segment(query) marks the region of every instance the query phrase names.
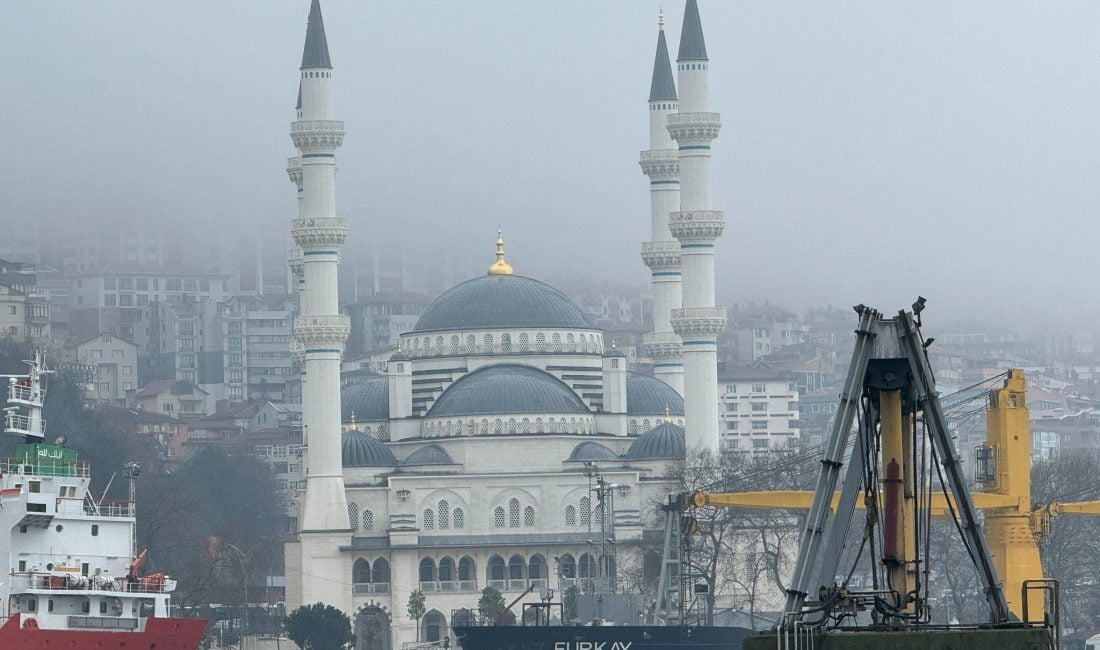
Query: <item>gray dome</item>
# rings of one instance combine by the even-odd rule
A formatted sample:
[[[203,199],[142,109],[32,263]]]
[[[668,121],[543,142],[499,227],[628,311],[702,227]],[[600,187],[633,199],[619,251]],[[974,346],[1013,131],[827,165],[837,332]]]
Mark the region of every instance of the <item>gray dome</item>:
[[[681,460],[685,458],[686,447],[683,428],[669,422],[665,422],[643,434],[634,442],[623,457],[628,460]]]
[[[626,353],[624,352],[616,346],[605,348],[602,357],[627,357]]]
[[[392,452],[383,442],[368,434],[353,430],[342,433],[342,466],[347,467],[394,467],[398,464]]]
[[[626,378],[627,392],[627,415],[665,415],[667,406],[670,415],[677,416],[684,416],[684,400],[672,387],[659,379],[643,374],[628,371]]]
[[[384,376],[378,376],[369,378],[358,383],[349,384],[341,388],[341,422],[350,422],[353,414],[356,421],[380,421],[389,419],[389,407],[388,378]]]
[[[424,417],[443,417],[506,414],[570,413],[585,414],[591,413],[581,399],[562,381],[545,372],[529,366],[510,364],[500,364],[486,367],[463,376],[447,388]]]
[[[448,290],[432,303],[420,317],[412,332],[475,329],[508,328],[548,328],[595,329],[581,309],[563,293],[537,280],[517,275],[488,275],[464,282]]]
[[[448,465],[455,463],[445,449],[438,445],[432,444],[416,450],[403,462],[403,465]]]
[[[621,460],[619,456],[610,449],[602,444],[595,442],[588,441],[580,444],[575,447],[566,462],[589,462]]]

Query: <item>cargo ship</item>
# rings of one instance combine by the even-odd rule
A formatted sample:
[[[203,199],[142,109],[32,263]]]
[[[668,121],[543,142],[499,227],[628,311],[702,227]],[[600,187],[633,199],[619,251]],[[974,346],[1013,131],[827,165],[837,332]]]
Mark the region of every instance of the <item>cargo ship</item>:
[[[141,468],[132,462],[124,468],[131,483],[129,498],[120,502],[95,499],[90,488],[90,466],[60,438],[47,445],[42,411],[48,373],[37,351],[26,375],[2,376],[7,384],[7,405],[4,411],[4,433],[22,438],[13,457],[0,459],[0,564],[7,563],[0,587],[0,648],[31,650],[63,648],[135,648],[165,650],[196,650],[204,634],[206,620],[170,617],[170,599],[176,583],[164,574],[141,574],[145,553],[135,553],[135,505],[133,483]]]

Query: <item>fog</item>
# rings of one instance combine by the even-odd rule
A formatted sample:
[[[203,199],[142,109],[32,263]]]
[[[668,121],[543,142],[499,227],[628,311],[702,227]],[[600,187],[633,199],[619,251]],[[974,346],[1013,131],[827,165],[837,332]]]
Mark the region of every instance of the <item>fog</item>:
[[[1097,318],[1100,306],[1093,296],[1100,168],[1100,4],[1093,2],[857,2],[700,0],[711,70],[711,104],[724,120],[713,158],[714,206],[726,212],[727,228],[718,248],[720,301],[769,301],[790,306],[866,303],[893,310],[924,294],[943,317],[1050,322]],[[481,274],[491,261],[496,228],[502,227],[516,272],[545,279],[581,275],[642,286],[649,281],[638,247],[649,238],[648,185],[637,164],[638,151],[648,148],[647,101],[659,5],[667,11],[670,48],[675,55],[683,2],[646,0],[467,1],[411,0],[380,2],[322,1],[335,75],[335,113],[349,132],[339,155],[338,204],[358,242],[400,249],[413,265]],[[284,230],[296,212],[294,189],[285,174],[308,0],[67,1],[0,4],[0,41],[5,83],[0,119],[7,151],[0,161],[0,212],[63,233],[78,224],[111,224],[117,217],[198,228],[214,239],[236,226]]]

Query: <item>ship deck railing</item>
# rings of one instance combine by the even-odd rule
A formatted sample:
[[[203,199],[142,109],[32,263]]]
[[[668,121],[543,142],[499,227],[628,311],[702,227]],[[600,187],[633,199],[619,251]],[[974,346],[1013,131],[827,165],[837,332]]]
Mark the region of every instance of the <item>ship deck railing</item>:
[[[9,577],[9,592],[14,593],[26,591],[91,592],[99,594],[161,594],[168,593],[165,582],[130,581],[125,578],[110,578],[97,583],[96,576],[87,576],[75,575],[71,577],[61,576],[54,573],[26,572],[24,573],[12,573]],[[85,585],[77,584],[78,580],[86,580]]]
[[[0,461],[0,474],[59,476],[86,478],[90,477],[90,464],[86,461],[31,460],[9,457],[2,457]]]

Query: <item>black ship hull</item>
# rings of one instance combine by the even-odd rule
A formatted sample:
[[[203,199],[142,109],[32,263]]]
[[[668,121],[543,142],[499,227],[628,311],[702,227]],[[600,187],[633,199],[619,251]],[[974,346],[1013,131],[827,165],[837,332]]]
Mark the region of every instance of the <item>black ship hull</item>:
[[[646,626],[455,626],[454,631],[458,646],[465,650],[664,650],[694,648],[706,648],[712,650],[741,650],[743,637],[753,634],[752,630],[740,627]]]

